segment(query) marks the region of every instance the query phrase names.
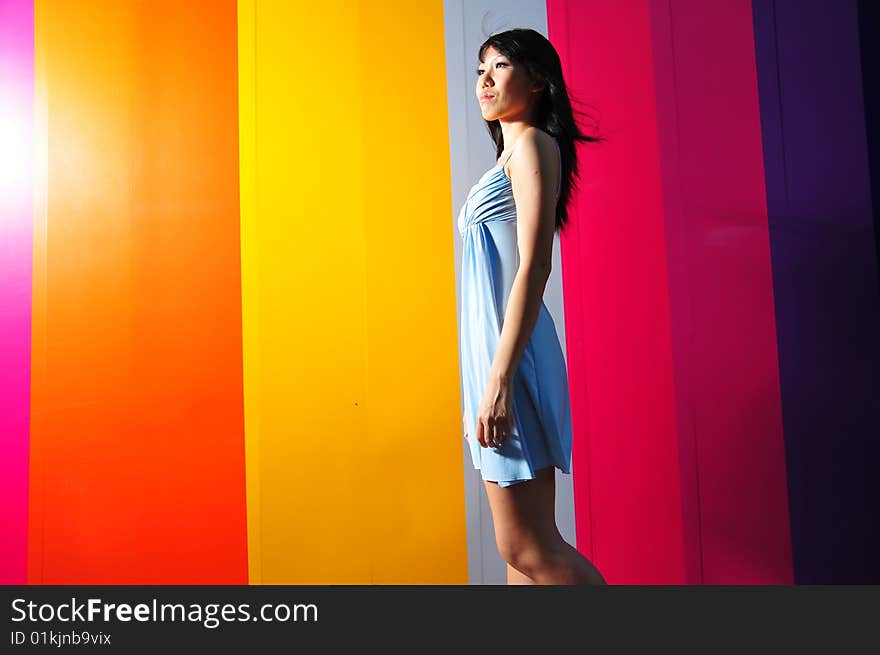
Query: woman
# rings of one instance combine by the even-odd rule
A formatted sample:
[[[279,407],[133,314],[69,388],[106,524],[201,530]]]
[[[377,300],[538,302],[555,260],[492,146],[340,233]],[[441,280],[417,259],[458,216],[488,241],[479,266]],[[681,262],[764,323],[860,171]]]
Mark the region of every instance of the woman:
[[[547,39],[532,29],[516,29],[491,36],[479,49],[476,92],[482,115],[495,142],[498,161],[471,189],[457,220],[463,242],[461,328],[461,365],[464,406],[464,429],[475,467],[481,470],[493,516],[497,547],[508,565],[508,584],[605,584],[600,572],[561,536],[555,523],[555,468],[571,473],[571,424],[565,363],[553,321],[542,299],[550,272],[554,233],[567,222],[566,207],[577,166],[574,141],[599,141],[580,132],[575,124],[557,53]]]

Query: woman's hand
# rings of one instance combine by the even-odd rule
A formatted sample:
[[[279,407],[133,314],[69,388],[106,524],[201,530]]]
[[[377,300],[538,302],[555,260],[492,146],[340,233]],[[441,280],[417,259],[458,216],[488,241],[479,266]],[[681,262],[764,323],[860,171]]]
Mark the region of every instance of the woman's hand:
[[[514,420],[512,402],[512,393],[510,383],[499,378],[492,376],[487,386],[477,414],[476,437],[482,447],[500,447],[509,434]]]

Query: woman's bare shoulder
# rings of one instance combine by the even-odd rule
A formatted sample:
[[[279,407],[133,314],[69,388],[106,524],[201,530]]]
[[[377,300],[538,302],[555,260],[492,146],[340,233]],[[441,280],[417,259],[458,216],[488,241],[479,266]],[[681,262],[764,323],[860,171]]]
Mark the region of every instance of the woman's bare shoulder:
[[[545,167],[553,167],[549,162],[554,162],[556,158],[556,149],[554,137],[548,133],[534,126],[530,126],[523,131],[518,140],[516,150],[510,158],[508,165],[511,171],[516,167],[523,166],[529,168],[535,165],[541,166],[542,161]]]
[[[553,149],[554,137],[540,128],[534,126],[530,126],[523,132],[522,136],[528,136],[533,143],[542,147],[547,146]]]

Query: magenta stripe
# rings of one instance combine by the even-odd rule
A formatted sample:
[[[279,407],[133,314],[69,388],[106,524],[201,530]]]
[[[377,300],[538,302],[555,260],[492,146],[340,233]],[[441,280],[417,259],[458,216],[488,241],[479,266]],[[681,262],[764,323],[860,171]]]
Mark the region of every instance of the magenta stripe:
[[[26,580],[26,564],[28,477],[32,237],[34,49],[33,28],[33,0],[0,0],[0,145],[0,270],[4,271],[0,279],[0,377],[0,498],[0,520],[4,537],[0,542],[0,584],[24,584]]]
[[[751,8],[750,3],[706,3],[701,0],[652,0],[652,31],[668,259],[672,346],[676,363],[676,407],[682,468],[682,494],[689,580],[712,584],[784,584],[793,581],[773,293]]]

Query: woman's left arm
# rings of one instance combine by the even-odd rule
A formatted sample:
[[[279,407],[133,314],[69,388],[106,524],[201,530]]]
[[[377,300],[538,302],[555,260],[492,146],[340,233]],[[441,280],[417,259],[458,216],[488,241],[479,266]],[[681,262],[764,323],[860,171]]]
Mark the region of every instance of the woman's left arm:
[[[529,133],[521,135],[517,157],[511,157],[510,171],[517,218],[517,237],[520,263],[511,288],[498,346],[495,354],[491,371],[491,379],[503,383],[510,384],[537,320],[546,286],[551,270],[556,207],[555,182],[558,178],[554,173],[559,167],[555,148],[551,138],[532,128]]]

